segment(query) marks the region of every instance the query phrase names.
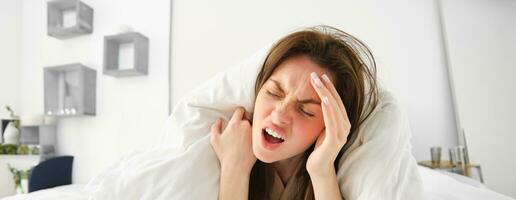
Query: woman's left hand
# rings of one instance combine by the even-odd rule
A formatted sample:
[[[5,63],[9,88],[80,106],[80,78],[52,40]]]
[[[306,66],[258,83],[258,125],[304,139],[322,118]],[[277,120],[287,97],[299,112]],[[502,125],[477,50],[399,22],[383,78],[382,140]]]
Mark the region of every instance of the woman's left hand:
[[[331,80],[325,74],[320,77],[314,72],[311,75],[311,83],[321,100],[321,104],[325,128],[316,141],[315,148],[308,158],[306,165],[307,170],[311,176],[315,175],[320,176],[328,175],[328,173],[335,173],[334,168],[334,162],[341,149],[347,141],[347,137],[350,131],[351,127],[345,107]]]

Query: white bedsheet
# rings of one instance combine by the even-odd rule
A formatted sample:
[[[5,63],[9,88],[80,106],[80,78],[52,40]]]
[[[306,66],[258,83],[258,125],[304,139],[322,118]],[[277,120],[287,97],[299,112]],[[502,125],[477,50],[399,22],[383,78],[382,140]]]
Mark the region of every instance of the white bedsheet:
[[[512,200],[514,199],[491,190],[482,185],[481,187],[478,183],[473,183],[467,184],[468,182],[464,181],[465,177],[458,178],[455,174],[451,176],[445,174],[425,167],[420,166],[419,169],[420,174],[423,181],[423,185],[425,193],[425,199],[428,200]]]
[[[461,181],[455,178],[462,179],[466,177],[462,177],[450,176],[446,174],[423,167],[417,167],[420,173],[424,184],[425,200],[504,200],[514,200],[513,198],[497,193],[477,184],[479,182]],[[75,185],[62,186],[51,189],[43,190],[28,194],[23,195],[19,195],[3,198],[2,200],[71,200],[88,200],[92,194],[84,189],[84,185],[74,184]]]
[[[7,197],[6,197],[1,200],[87,200],[90,196],[90,192],[84,190],[84,185],[78,184],[69,185],[52,188],[53,189],[40,190],[32,193]]]

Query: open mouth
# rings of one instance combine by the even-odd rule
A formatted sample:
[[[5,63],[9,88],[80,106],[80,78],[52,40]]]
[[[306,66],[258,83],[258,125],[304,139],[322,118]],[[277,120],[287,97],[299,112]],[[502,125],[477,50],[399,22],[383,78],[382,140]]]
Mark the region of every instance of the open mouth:
[[[262,133],[265,139],[265,141],[271,144],[277,144],[281,143],[285,141],[280,135],[271,129],[267,128],[263,129],[262,128]]]

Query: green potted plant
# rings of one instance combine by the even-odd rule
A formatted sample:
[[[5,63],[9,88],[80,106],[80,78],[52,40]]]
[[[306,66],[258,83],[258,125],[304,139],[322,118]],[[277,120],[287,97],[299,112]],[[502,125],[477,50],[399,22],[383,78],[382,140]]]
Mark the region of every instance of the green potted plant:
[[[15,155],[17,154],[18,149],[18,145],[12,144],[4,144],[0,145],[0,154]]]
[[[20,170],[15,168],[10,165],[8,165],[8,167],[11,172],[12,173],[15,184],[15,189],[17,194],[27,193],[28,191],[28,181],[32,169],[26,170]]]

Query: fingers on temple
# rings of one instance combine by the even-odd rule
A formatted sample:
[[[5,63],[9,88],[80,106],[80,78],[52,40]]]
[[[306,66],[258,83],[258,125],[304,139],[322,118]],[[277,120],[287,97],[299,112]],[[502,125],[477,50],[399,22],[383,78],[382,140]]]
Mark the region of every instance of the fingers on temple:
[[[336,89],[334,85],[326,74],[324,74],[321,76],[323,81],[322,81],[326,87],[330,92],[337,102],[342,102],[341,98]],[[343,103],[337,103],[337,105],[339,109],[339,111],[346,113],[345,107]]]
[[[322,109],[323,113],[324,121],[326,132],[327,132],[326,137],[333,138],[335,137],[334,133],[337,126],[337,121],[338,119],[336,114],[336,110],[330,106],[329,99],[326,95],[322,100]]]
[[[333,138],[338,136],[335,135],[338,124],[337,124],[340,119],[337,114],[342,111],[341,110],[338,102],[340,102],[340,97],[332,93],[331,89],[334,88],[331,82],[326,80],[324,82],[314,73],[312,73],[311,76],[312,83],[322,102],[322,108],[324,120],[326,131],[328,133],[326,137]],[[324,75],[322,79],[328,79],[329,81],[328,77],[324,78]]]
[[[311,82],[316,91],[320,98],[323,104],[326,96],[327,105],[334,109],[336,108],[339,109],[336,103],[336,100],[334,96],[326,86],[321,80],[315,72],[312,72],[310,76],[311,76]]]

